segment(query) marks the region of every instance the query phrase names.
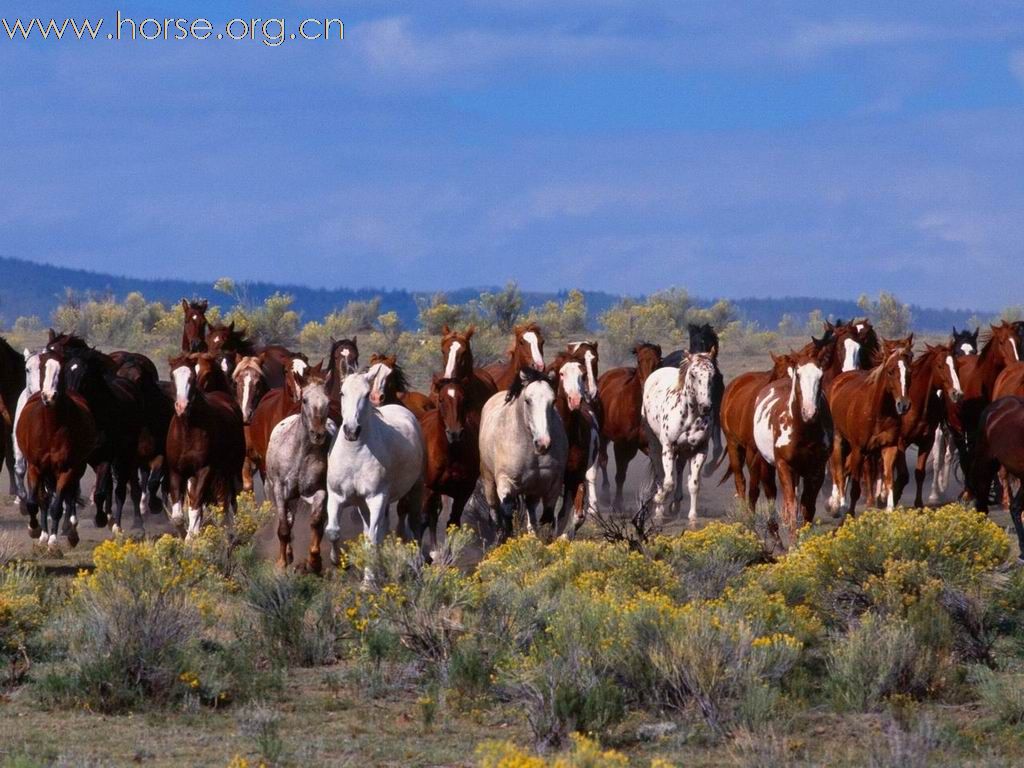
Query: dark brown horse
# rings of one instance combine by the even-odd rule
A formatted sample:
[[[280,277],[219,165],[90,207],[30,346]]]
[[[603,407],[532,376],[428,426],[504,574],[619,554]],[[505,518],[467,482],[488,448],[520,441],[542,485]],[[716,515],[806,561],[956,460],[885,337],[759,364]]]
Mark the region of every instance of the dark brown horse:
[[[487,400],[499,390],[491,376],[484,369],[474,367],[474,360],[471,345],[471,339],[475,332],[475,326],[470,326],[462,334],[446,325],[442,329],[441,349],[444,367],[442,377],[458,379],[464,386],[468,412],[479,414]]]
[[[1024,399],[1015,395],[997,399],[983,411],[979,418],[979,426],[972,465],[972,473],[968,479],[975,498],[978,511],[987,513],[989,509],[989,491],[997,470],[1001,466],[1009,474],[1021,481],[1010,505],[1010,515],[1018,540],[1018,565],[1024,565],[1024,524],[1021,519],[1024,508],[1024,442],[1021,438],[1024,433]]]
[[[245,452],[245,439],[240,411],[231,394],[229,385],[214,357],[208,354],[179,355],[169,361],[175,395],[175,414],[169,427],[166,453],[172,522],[190,538],[198,534],[203,524],[206,506],[215,503],[221,505],[228,521],[235,506]]]
[[[341,385],[345,377],[350,373],[358,370],[359,353],[356,335],[349,339],[337,340],[331,337],[326,371],[328,375],[328,391],[333,403],[340,403],[340,397]]]
[[[78,543],[76,507],[80,481],[96,443],[96,426],[84,398],[68,390],[65,383],[64,360],[62,352],[46,350],[39,356],[43,376],[42,389],[27,401],[21,413],[17,428],[17,439],[27,463],[26,496],[30,535],[34,538],[40,536],[39,507],[45,507],[42,530],[46,536],[48,548],[55,549],[62,516],[70,546]]]
[[[601,440],[600,424],[597,410],[593,407],[588,384],[587,359],[581,346],[571,347],[556,358],[550,368],[557,376],[555,407],[562,421],[568,441],[568,446],[563,493],[562,519],[555,529],[571,539],[586,520],[588,512],[597,510],[597,477]],[[555,522],[541,518],[541,522]]]
[[[545,371],[543,356],[544,338],[540,327],[534,322],[515,326],[513,344],[508,354],[508,360],[489,364],[483,368],[491,377],[499,391],[507,390],[523,368],[531,368],[538,371]]]
[[[602,488],[606,495],[609,490],[607,445],[612,443],[615,456],[616,470],[615,479],[616,487],[613,508],[617,513],[623,511],[623,489],[629,464],[640,450],[646,451],[646,436],[641,412],[644,384],[651,373],[659,367],[661,360],[661,346],[641,341],[631,350],[637,362],[637,366],[613,368],[600,375],[598,382],[598,398],[601,410],[601,443],[599,461],[602,473]]]
[[[208,308],[208,301],[204,299],[189,301],[183,298],[181,302],[184,316],[181,346],[181,351],[186,353],[206,351],[207,347],[206,336],[208,324],[205,314]]]
[[[827,404],[821,390],[823,372],[817,349],[812,348],[789,354],[785,359],[787,374],[762,388],[756,396],[753,415],[754,438],[760,458],[775,470],[782,493],[782,519],[793,541],[799,524],[813,523],[817,498],[824,480],[830,445],[831,427]],[[798,490],[801,521],[797,520]]]
[[[13,424],[19,398],[26,385],[25,358],[4,339],[0,336],[0,470],[6,462],[8,469],[11,493],[16,492],[17,484],[15,476],[13,442]]]
[[[222,352],[233,352],[240,356],[252,355],[255,350],[251,341],[247,339],[245,331],[235,330],[235,322],[233,321],[226,325],[222,324],[210,326],[206,339],[208,350],[211,354],[216,355]]]
[[[419,415],[426,456],[424,479],[424,493],[418,522],[413,533],[431,558],[437,550],[437,527],[442,505],[442,496],[451,497],[452,503],[448,526],[459,526],[464,508],[474,492],[480,472],[479,439],[479,414],[473,415],[467,408],[468,400],[462,379],[435,376],[431,392],[437,406]]]
[[[877,366],[869,371],[855,370],[842,373],[833,382],[828,401],[835,428],[830,466],[834,485],[829,507],[837,514],[841,509],[847,478],[850,483],[849,512],[853,513],[860,496],[865,460],[877,454],[881,461],[883,492],[887,494],[887,508],[895,506],[894,469],[902,438],[902,417],[910,410],[911,374],[913,338],[913,334],[903,340],[884,340],[882,349],[876,358]]]

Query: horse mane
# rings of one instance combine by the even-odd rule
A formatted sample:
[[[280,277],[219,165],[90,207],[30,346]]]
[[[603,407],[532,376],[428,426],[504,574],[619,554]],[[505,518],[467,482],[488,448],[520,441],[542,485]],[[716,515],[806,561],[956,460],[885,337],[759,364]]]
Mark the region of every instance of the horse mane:
[[[546,374],[531,368],[523,368],[514,378],[507,392],[505,399],[505,403],[510,403],[517,399],[530,384],[542,381],[551,386],[551,382]]]
[[[699,324],[688,324],[689,342],[688,353],[710,353],[712,349],[719,347],[719,337],[710,323]]]

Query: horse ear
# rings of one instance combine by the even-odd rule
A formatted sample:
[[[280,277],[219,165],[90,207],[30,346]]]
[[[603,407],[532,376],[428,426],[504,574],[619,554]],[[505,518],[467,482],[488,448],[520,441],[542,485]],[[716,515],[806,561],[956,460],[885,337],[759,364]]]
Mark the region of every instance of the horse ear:
[[[182,298],[181,303],[183,310],[187,312],[189,305],[188,301],[184,298]]]
[[[293,401],[297,402],[301,400],[301,382],[300,375],[295,373],[291,368],[287,368],[285,375],[285,387]]]
[[[329,335],[329,340],[330,344],[332,347],[338,343],[332,334],[330,337]]]
[[[31,354],[32,354],[28,348],[24,348],[23,351],[23,356],[26,363],[31,356]]]
[[[451,332],[448,324],[444,323],[442,327],[441,332],[442,336],[446,336],[450,334]]]
[[[467,340],[471,339],[474,334],[476,330],[475,325],[470,325],[467,329],[464,335]]]
[[[232,319],[228,326],[228,329],[229,333],[233,333],[235,329],[235,323]]]
[[[351,341],[353,345],[353,346],[357,346],[357,336],[353,335]]]
[[[909,347],[913,347],[914,341],[914,334],[912,331],[907,338],[906,340],[907,344]]]
[[[48,344],[53,342],[56,338],[56,334],[52,328],[51,328],[49,329],[48,330]]]

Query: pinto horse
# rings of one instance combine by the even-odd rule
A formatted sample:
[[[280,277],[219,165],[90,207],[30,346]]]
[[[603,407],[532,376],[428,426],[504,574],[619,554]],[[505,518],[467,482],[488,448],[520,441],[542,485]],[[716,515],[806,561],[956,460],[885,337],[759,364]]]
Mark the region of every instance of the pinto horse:
[[[996,400],[983,411],[979,419],[979,426],[971,475],[967,480],[974,494],[978,511],[988,514],[989,506],[989,491],[997,470],[1001,466],[1010,475],[1024,481],[1024,442],[1020,439],[1024,431],[1024,398],[1017,396],[1008,396]],[[1009,506],[1010,515],[1018,540],[1018,565],[1024,565],[1024,524],[1021,519],[1024,508],[1024,482],[1022,481]]]
[[[451,497],[452,503],[448,525],[460,526],[463,510],[474,492],[480,473],[479,433],[479,418],[469,410],[469,399],[462,379],[434,376],[432,392],[436,407],[421,414],[419,418],[426,454],[424,489],[420,514],[414,529],[414,535],[432,558],[437,550],[437,527],[442,505],[442,496]],[[423,540],[424,532],[429,537]]]
[[[627,475],[628,466],[639,451],[646,451],[647,443],[641,414],[644,386],[647,379],[660,365],[662,354],[660,345],[640,341],[631,351],[637,362],[636,367],[621,367],[610,369],[598,378],[598,398],[601,409],[601,441],[599,463],[602,473],[602,487],[605,494],[609,492],[608,461],[607,448],[609,441],[613,446],[616,468],[615,479],[616,487],[612,510],[623,512],[623,490]]]
[[[761,459],[775,470],[783,495],[782,518],[792,540],[797,531],[798,485],[802,481],[799,504],[803,524],[813,522],[817,497],[823,484],[828,457],[831,425],[821,388],[823,369],[814,349],[792,353],[786,360],[786,376],[773,381],[761,389],[755,399],[753,419],[754,438]]]
[[[19,416],[16,437],[27,463],[25,500],[28,514],[30,535],[34,538],[40,536],[39,507],[46,505],[41,532],[47,535],[47,546],[55,550],[62,516],[65,516],[65,532],[72,547],[78,543],[76,508],[80,481],[95,446],[97,435],[96,426],[85,399],[67,388],[62,352],[47,350],[40,354],[39,360],[43,375],[41,390],[27,400]]]
[[[8,469],[11,492],[15,492],[17,488],[15,473],[14,439],[13,434],[14,416],[17,410],[19,398],[26,385],[24,358],[4,339],[0,337],[0,469],[6,463]]]
[[[483,368],[490,375],[499,391],[509,390],[521,370],[531,368],[542,373],[545,369],[543,357],[544,337],[538,324],[532,322],[515,326],[513,346],[509,352],[507,361],[491,363]]]
[[[952,344],[940,345],[926,345],[925,353],[915,358],[911,367],[909,399],[911,403],[910,410],[901,418],[901,441],[904,447],[914,445],[918,450],[914,474],[916,487],[914,507],[923,507],[923,488],[927,464],[934,440],[947,409],[947,403],[954,405],[962,400],[962,391],[955,364]],[[902,449],[898,456],[895,500],[897,504],[908,479],[905,454]]]
[[[228,382],[211,354],[178,355],[169,361],[175,396],[174,403],[175,414],[169,427],[166,453],[171,520],[189,538],[196,536],[202,527],[206,506],[216,503],[222,506],[227,520],[234,511],[245,452],[245,441],[241,413],[231,394]]]
[[[326,370],[328,377],[328,391],[333,403],[340,403],[340,394],[342,382],[347,375],[358,370],[359,353],[356,335],[349,339],[337,340],[330,336],[330,348]]]
[[[208,301],[204,299],[190,301],[183,298],[181,302],[183,313],[183,330],[181,344],[181,351],[185,353],[199,352],[207,350],[206,335],[208,324],[205,314],[208,308]]]
[[[861,480],[866,460],[878,453],[882,463],[883,491],[887,493],[887,508],[892,509],[895,503],[893,471],[901,443],[902,428],[901,419],[911,408],[910,394],[913,335],[901,340],[885,340],[875,368],[869,371],[857,370],[842,373],[833,382],[827,397],[835,428],[830,465],[834,485],[829,505],[833,512],[841,511],[847,478],[850,482],[849,512],[853,514],[861,491]]]
[[[435,407],[430,397],[419,392],[411,390],[403,369],[397,364],[395,355],[385,356],[375,352],[371,357],[368,373],[371,377],[371,402],[376,406],[388,404],[399,404],[409,409],[417,418],[427,411]]]
[[[580,345],[575,348],[571,347],[557,357],[549,369],[558,376],[555,403],[555,408],[564,426],[568,443],[563,492],[562,518],[555,530],[571,540],[576,532],[585,522],[589,512],[597,509],[597,477],[601,438],[599,417],[588,384],[590,379],[587,368],[588,358]],[[541,523],[556,521],[542,519]]]

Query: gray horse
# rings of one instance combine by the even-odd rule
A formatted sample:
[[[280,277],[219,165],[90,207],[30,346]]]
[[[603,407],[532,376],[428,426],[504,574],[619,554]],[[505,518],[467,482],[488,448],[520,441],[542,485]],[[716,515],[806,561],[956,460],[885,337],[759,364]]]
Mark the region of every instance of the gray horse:
[[[278,515],[279,566],[286,567],[293,561],[291,530],[294,520],[294,505],[302,498],[310,507],[311,540],[305,569],[318,574],[322,566],[320,547],[326,521],[326,477],[330,439],[336,434],[336,426],[328,417],[330,404],[325,374],[321,364],[293,374],[301,401],[300,412],[282,420],[273,430],[268,445],[266,461],[266,492]]]
[[[527,508],[529,530],[537,530],[538,510],[542,505],[545,519],[552,519],[557,502],[562,493],[568,450],[567,436],[562,422],[555,409],[555,392],[551,378],[540,372],[524,367],[506,392],[499,392],[488,400],[482,411],[480,433],[481,478],[485,497],[497,528],[500,542],[511,536],[513,517],[519,497],[523,497]]]

